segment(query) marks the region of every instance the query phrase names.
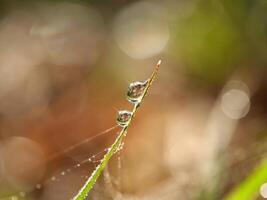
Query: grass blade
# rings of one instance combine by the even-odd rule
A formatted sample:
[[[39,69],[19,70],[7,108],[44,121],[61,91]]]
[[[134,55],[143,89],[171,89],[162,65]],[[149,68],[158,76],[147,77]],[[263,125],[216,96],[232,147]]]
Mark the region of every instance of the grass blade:
[[[252,200],[256,199],[259,194],[260,189],[261,185],[267,182],[267,160],[263,160],[250,175],[239,185],[224,199],[227,200]]]
[[[148,83],[141,98],[140,103],[134,104],[134,105],[131,118],[130,118],[127,126],[123,127],[114,142],[108,150],[106,154],[104,156],[100,163],[93,172],[84,185],[73,199],[74,200],[85,200],[88,195],[88,194],[93,187],[97,180],[100,175],[110,159],[118,150],[123,139],[126,135],[129,127],[131,124],[132,120],[134,117],[143,100],[152,84],[157,75],[161,61],[162,60],[159,60],[152,74],[148,80]]]

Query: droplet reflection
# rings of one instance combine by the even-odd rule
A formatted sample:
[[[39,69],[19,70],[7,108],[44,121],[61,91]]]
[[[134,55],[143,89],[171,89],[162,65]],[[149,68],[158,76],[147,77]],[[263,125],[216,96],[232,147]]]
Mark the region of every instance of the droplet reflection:
[[[124,110],[123,111],[119,111],[117,119],[118,126],[119,125],[123,127],[127,126],[132,115],[132,112]]]
[[[141,82],[137,81],[138,82],[134,82],[129,85],[129,88],[127,94],[127,99],[132,103],[137,103],[137,102],[139,103],[146,87],[148,83],[148,81]]]

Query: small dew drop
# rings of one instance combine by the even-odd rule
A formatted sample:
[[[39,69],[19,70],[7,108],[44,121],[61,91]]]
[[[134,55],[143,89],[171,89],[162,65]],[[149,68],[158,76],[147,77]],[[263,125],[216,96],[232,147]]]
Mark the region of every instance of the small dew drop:
[[[62,171],[61,174],[63,177],[65,175],[65,171]]]
[[[125,110],[121,111],[119,111],[118,114],[117,121],[118,125],[121,125],[119,126],[124,127],[128,125],[129,121],[132,116],[132,112]]]
[[[56,179],[56,177],[54,176],[50,179],[53,181],[57,180]]]
[[[124,146],[124,142],[122,142],[119,146],[118,150],[122,150]]]
[[[143,81],[145,82],[136,81],[138,82],[134,82],[130,84],[128,89],[127,96],[128,101],[135,104],[136,103],[140,103],[142,95],[144,94],[144,91],[148,83],[148,81]]]
[[[80,167],[80,164],[75,165],[78,167]]]

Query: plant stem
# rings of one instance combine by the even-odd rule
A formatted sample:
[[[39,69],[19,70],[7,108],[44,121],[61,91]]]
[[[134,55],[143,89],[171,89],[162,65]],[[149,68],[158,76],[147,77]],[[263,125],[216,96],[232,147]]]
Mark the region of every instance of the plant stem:
[[[74,200],[85,200],[88,195],[88,194],[93,187],[98,178],[101,174],[104,168],[107,164],[110,159],[119,149],[121,143],[123,139],[126,135],[129,127],[130,126],[135,115],[142,102],[153,82],[157,75],[161,61],[162,60],[159,60],[153,72],[148,80],[148,83],[145,88],[144,91],[143,95],[141,97],[140,102],[134,104],[133,110],[132,111],[132,115],[129,120],[127,126],[123,127],[114,142],[108,150],[108,151],[104,156],[100,163],[93,172],[84,185],[73,199]]]

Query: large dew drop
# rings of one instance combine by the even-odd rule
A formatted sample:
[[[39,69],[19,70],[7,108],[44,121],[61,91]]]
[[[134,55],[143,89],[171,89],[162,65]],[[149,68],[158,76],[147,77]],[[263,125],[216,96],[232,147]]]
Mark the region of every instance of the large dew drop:
[[[144,93],[144,91],[148,83],[148,81],[143,81],[145,82],[136,81],[138,82],[134,82],[130,84],[128,90],[127,95],[127,99],[132,103],[139,103],[141,100],[142,96]]]
[[[118,114],[117,121],[118,125],[122,126],[123,127],[127,126],[132,115],[132,112],[125,110],[121,111],[119,111]]]

